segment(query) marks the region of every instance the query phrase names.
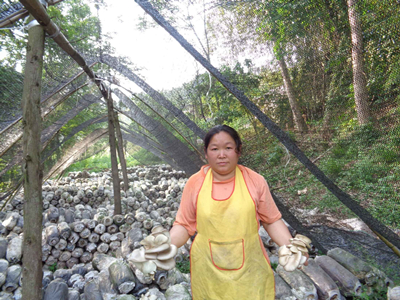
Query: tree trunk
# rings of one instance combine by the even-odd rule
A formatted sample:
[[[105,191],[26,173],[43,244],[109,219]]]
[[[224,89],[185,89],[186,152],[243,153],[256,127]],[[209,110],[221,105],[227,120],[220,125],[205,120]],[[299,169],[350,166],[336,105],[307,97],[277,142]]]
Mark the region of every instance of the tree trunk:
[[[175,28],[170,25],[152,6],[147,0],[136,0],[137,3],[159,24],[169,33],[200,63],[217,78],[224,87],[229,91],[245,106],[257,117],[264,126],[268,128],[270,132],[276,136],[289,151],[293,153],[296,158],[323,184],[345,205],[364,221],[371,229],[377,232],[387,239],[391,241],[396,247],[400,248],[400,238],[391,230],[379,221],[374,218],[371,214],[337,186],[304,154],[285,132],[281,129],[252,102],[245,96],[243,92],[239,90],[230,82],[195,49],[192,45],[188,43],[184,37],[177,32]]]
[[[114,194],[114,214],[116,215],[122,213],[121,200],[120,184],[118,170],[118,165],[116,149],[115,126],[113,120],[113,115],[114,111],[113,106],[113,101],[111,95],[111,91],[110,91],[106,100],[108,109],[108,125],[109,137],[110,151],[112,171],[113,184]]]
[[[347,0],[348,8],[348,16],[351,30],[352,52],[353,81],[353,85],[356,108],[358,119],[358,123],[361,125],[365,124],[369,122],[371,116],[368,101],[367,81],[366,78],[363,60],[363,40],[362,33],[361,24],[357,10],[356,11],[357,0]]]
[[[23,282],[22,299],[26,300],[35,299],[42,299],[42,250],[41,246],[42,236],[42,213],[43,209],[42,196],[42,181],[43,177],[42,168],[40,161],[40,155],[41,117],[40,106],[44,45],[44,30],[42,26],[37,25],[30,28],[28,32],[28,38],[22,105],[24,130],[23,134],[24,180],[24,225],[23,254]]]
[[[114,123],[116,131],[118,145],[117,147],[119,159],[120,161],[124,184],[124,190],[126,193],[129,188],[129,182],[127,172],[127,168],[123,145],[123,139],[122,137],[121,130],[118,118],[118,114],[114,111]]]
[[[297,128],[300,132],[307,132],[307,126],[302,116],[298,103],[296,99],[294,90],[291,81],[287,67],[283,57],[280,57],[278,60],[280,68],[281,68],[281,72],[284,83],[285,88],[293,115],[295,124],[296,124]]]

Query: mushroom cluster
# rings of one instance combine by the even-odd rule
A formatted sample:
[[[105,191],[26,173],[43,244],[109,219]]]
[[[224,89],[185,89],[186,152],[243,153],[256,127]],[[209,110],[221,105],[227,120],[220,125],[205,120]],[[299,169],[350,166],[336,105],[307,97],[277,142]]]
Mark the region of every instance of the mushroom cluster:
[[[169,232],[161,226],[154,226],[150,234],[139,243],[144,246],[135,250],[127,257],[129,262],[133,263],[136,267],[142,271],[144,275],[154,276],[157,269],[164,270],[170,270],[175,267],[175,262],[174,257],[177,253],[177,247],[171,243]]]
[[[284,245],[280,247],[278,252],[279,258],[279,263],[285,270],[290,272],[302,266],[306,262],[307,258],[308,249],[312,249],[310,245],[311,241],[308,237],[298,234],[295,237],[290,239],[291,244],[287,245],[289,246]]]

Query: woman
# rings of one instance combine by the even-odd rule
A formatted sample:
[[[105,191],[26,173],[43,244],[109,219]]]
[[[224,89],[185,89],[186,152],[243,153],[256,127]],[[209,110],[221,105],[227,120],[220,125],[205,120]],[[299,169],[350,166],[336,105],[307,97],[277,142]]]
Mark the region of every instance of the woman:
[[[240,156],[242,143],[238,134],[233,128],[225,125],[220,125],[211,129],[206,135],[204,142],[204,151],[209,164],[202,167],[199,172],[189,178],[182,195],[181,204],[173,227],[170,232],[171,243],[178,247],[183,246],[191,235],[198,232],[191,248],[191,275],[193,299],[275,299],[274,276],[266,253],[258,233],[260,221],[274,242],[280,246],[289,245],[291,236],[273,200],[266,182],[262,176],[247,168],[237,164]]]

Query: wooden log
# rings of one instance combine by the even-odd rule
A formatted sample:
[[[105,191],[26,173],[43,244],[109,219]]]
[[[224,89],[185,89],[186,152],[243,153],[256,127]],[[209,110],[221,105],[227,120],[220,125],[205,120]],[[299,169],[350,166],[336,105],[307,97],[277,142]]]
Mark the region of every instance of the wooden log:
[[[361,289],[361,284],[356,276],[354,275],[344,267],[337,262],[332,258],[328,256],[317,256],[315,260],[320,267],[333,279],[338,286],[342,294],[347,297],[350,296],[359,296],[361,293],[362,287]]]
[[[331,277],[312,259],[310,258],[307,266],[303,266],[302,271],[313,281],[315,286],[316,286],[319,299],[324,300],[330,300],[339,299],[340,295],[340,292],[338,287]]]
[[[285,271],[281,265],[278,265],[276,272],[290,285],[292,289],[292,293],[299,299],[317,300],[318,298],[317,294],[317,290],[310,278],[309,278],[302,272],[298,269],[294,270],[295,271],[289,272]]]
[[[378,281],[379,277],[370,265],[365,262],[359,258],[344,250],[339,248],[335,248],[328,251],[328,256],[332,258],[343,266],[357,277],[361,282],[365,283],[370,286],[374,285]]]
[[[294,297],[291,291],[291,287],[276,273],[274,273],[275,283],[275,299],[285,299],[290,297]]]

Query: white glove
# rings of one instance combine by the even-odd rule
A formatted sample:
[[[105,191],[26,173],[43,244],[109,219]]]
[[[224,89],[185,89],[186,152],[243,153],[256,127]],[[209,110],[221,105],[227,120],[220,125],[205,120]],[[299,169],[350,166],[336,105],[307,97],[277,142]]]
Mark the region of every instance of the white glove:
[[[291,244],[287,246],[285,245],[281,246],[278,251],[279,260],[278,261],[283,267],[287,271],[293,271],[297,268],[301,268],[303,264],[307,261],[307,256],[308,250],[306,249],[311,249],[310,245],[311,241],[308,237],[298,234],[295,237],[290,239]]]
[[[169,232],[161,226],[157,226],[152,229],[152,233],[140,242],[144,247],[135,250],[127,256],[128,261],[132,262],[136,267],[142,271],[144,275],[153,277],[157,269],[166,270],[172,270],[175,266],[175,261],[174,257],[177,252],[177,247],[171,243]]]

